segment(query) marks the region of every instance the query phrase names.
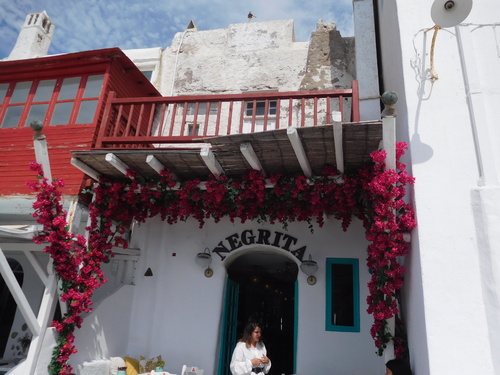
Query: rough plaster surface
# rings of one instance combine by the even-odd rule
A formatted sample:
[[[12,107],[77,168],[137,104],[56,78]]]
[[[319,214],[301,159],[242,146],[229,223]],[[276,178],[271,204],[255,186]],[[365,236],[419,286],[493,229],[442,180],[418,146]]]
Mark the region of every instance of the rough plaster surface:
[[[353,76],[349,71],[353,64],[353,38],[343,38],[334,23],[324,23],[320,20],[317,25],[316,31],[312,33],[308,51],[308,56],[306,68],[300,86],[300,90],[312,90],[339,89],[351,87]]]
[[[55,27],[49,18],[45,11],[38,13],[28,14],[22,28],[15,45],[8,58],[8,60],[24,59],[43,56],[47,55],[52,39]]]
[[[272,91],[290,91],[344,88],[351,87],[353,64],[353,44],[351,38],[342,38],[334,24],[319,23],[317,30],[311,37],[311,42],[294,42],[293,20],[254,22],[230,25],[227,29],[203,31],[186,31],[176,35],[171,46],[164,51],[160,91],[165,95],[194,94],[237,93],[267,90]]]

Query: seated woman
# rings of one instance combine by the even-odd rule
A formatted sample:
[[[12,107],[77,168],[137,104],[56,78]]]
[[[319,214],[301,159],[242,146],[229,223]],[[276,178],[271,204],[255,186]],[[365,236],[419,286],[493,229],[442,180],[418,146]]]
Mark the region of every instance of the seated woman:
[[[243,332],[243,336],[237,344],[234,350],[231,361],[230,366],[231,373],[234,375],[250,375],[267,374],[271,367],[271,362],[267,355],[267,351],[265,346],[261,339],[261,329],[260,324],[253,322],[247,324]]]

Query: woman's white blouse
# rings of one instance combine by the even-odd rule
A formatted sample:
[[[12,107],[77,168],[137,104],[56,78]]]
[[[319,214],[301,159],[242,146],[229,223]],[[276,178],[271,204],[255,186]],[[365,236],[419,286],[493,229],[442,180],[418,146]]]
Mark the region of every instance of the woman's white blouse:
[[[231,361],[230,368],[232,375],[248,375],[252,374],[252,367],[251,359],[256,358],[260,358],[264,355],[268,355],[264,344],[259,342],[255,347],[247,347],[244,342],[238,342],[234,350]],[[269,363],[265,364],[263,368],[263,371],[266,375],[271,367],[271,360]]]

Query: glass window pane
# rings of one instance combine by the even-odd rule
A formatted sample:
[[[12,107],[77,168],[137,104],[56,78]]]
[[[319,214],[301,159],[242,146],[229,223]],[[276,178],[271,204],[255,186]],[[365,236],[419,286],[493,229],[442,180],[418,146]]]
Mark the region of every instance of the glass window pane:
[[[270,101],[269,104],[269,110],[268,108],[269,115],[276,115],[276,108],[277,102],[275,101]]]
[[[353,273],[353,265],[349,264],[332,264],[332,314],[331,318],[332,320],[331,325],[349,326],[354,326],[354,296]]]
[[[51,97],[53,93],[56,81],[57,80],[42,80],[38,84],[34,98],[34,102],[49,101],[50,101]]]
[[[154,71],[142,71],[142,72],[144,75],[148,80],[149,81],[151,81],[152,76],[153,72]]]
[[[256,116],[264,116],[265,112],[265,105],[266,105],[265,101],[258,101],[256,104],[256,110],[255,112]],[[268,104],[268,115],[276,115],[276,101],[269,101]],[[246,105],[246,116],[252,116],[253,114],[253,102],[247,102]]]
[[[60,89],[60,94],[59,92],[58,100],[63,100],[74,99],[76,96],[77,90],[78,90],[81,78],[79,77],[71,77],[73,78],[68,78],[64,79]]]
[[[50,125],[64,125],[68,124],[73,106],[73,102],[66,102],[64,103],[58,103],[56,106],[50,122]]]
[[[101,92],[104,76],[102,75],[97,75],[93,76],[89,76],[87,81],[86,86],[83,97],[88,98],[99,97]]]
[[[0,105],[1,105],[4,99],[6,94],[9,87],[9,84],[7,83],[2,83],[4,84],[0,84]]]
[[[25,126],[29,126],[33,121],[37,120],[43,123],[48,108],[48,104],[40,104],[36,105],[32,105],[30,109],[28,117],[24,125]]]
[[[98,101],[96,100],[92,100],[90,101],[82,101],[81,103],[79,112],[76,123],[79,124],[83,124],[92,123],[94,118]]]
[[[198,116],[201,116],[206,114],[207,106],[207,102],[200,102],[198,106]],[[188,115],[195,115],[196,103],[188,103]],[[217,112],[217,107],[214,107],[214,104],[212,104],[210,110],[210,114],[214,113],[214,108],[215,110],[215,115]]]
[[[327,258],[326,263],[326,327],[326,331],[353,332],[360,332],[360,316],[359,293],[359,260],[350,258]]]
[[[24,109],[24,106],[15,106],[13,107],[8,107],[4,118],[2,122],[2,128],[8,128],[17,127],[20,119],[20,117]]]
[[[11,96],[10,102],[11,104],[18,103],[25,103],[32,85],[31,81],[28,82],[20,82],[16,83],[15,88]]]
[[[256,111],[256,115],[259,116],[264,116],[265,104],[265,102],[257,102]]]

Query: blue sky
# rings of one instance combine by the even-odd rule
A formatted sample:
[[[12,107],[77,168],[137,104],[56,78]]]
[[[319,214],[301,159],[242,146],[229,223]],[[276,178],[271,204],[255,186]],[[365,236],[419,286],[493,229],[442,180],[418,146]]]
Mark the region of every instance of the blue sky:
[[[318,20],[335,23],[343,36],[353,36],[352,0],[178,0],[0,0],[0,59],[7,57],[14,46],[20,29],[24,22],[27,14],[45,10],[55,26],[55,32],[49,54],[64,53],[114,47],[127,49],[169,46],[175,33],[183,31],[192,19],[200,30],[225,28],[232,23],[247,22],[247,15],[250,10],[256,17],[253,21],[264,21],[286,19],[294,19],[296,41],[307,41]]]

